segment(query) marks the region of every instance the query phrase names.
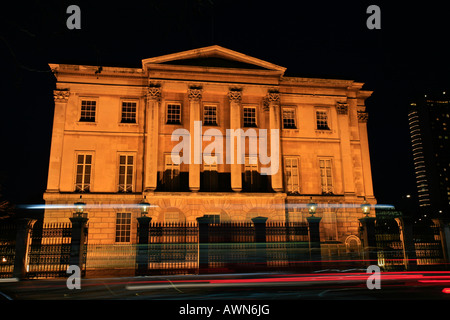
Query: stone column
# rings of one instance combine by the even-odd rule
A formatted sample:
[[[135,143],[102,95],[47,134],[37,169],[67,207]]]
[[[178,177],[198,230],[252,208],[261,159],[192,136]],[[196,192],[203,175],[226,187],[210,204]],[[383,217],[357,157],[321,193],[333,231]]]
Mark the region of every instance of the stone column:
[[[368,112],[360,110],[357,113],[359,128],[359,133],[361,149],[362,168],[363,172],[364,184],[364,195],[368,198],[374,198],[373,190],[371,169],[369,147],[367,130]]]
[[[369,260],[369,263],[372,264],[377,265],[378,261],[376,241],[375,232],[375,222],[376,218],[370,217],[365,217],[358,220],[361,222],[363,234],[362,235],[362,239],[364,250],[365,260]]]
[[[408,217],[400,217],[395,219],[399,227],[400,237],[403,247],[404,257],[404,261],[405,269],[413,271],[417,269],[417,265],[416,254],[413,235],[413,230],[412,219]]]
[[[355,195],[355,186],[354,177],[352,156],[352,152],[350,142],[350,126],[348,114],[348,103],[340,103],[338,102],[336,106],[338,117],[338,122],[340,137],[340,147],[342,162],[344,192],[345,195]]]
[[[269,218],[259,216],[251,219],[254,225],[255,231],[255,240],[257,251],[257,258],[258,266],[264,267],[267,266],[267,256],[266,233],[266,223]]]
[[[22,279],[26,277],[26,272],[27,257],[29,245],[29,239],[30,233],[36,220],[34,219],[25,218],[17,220],[17,227],[15,249],[15,257],[13,273],[13,277],[18,279]]]
[[[148,271],[149,257],[149,246],[148,248],[149,240],[149,235],[150,225],[152,218],[147,216],[137,217],[138,223],[138,243],[136,255],[136,263],[137,267],[136,271],[136,275],[146,275]]]
[[[69,218],[72,224],[71,241],[71,245],[69,263],[71,265],[77,265],[82,271],[83,269],[84,259],[83,255],[85,251],[85,238],[87,234],[86,226],[88,218],[84,217],[80,217],[76,216],[76,217]]]
[[[241,108],[242,90],[230,90],[228,94],[230,105],[230,129],[236,130],[241,129]],[[237,160],[239,156],[240,150],[238,150],[238,140],[233,143],[234,148],[233,152],[234,156],[230,165],[231,169],[231,187],[233,191],[238,192],[242,191],[242,164],[239,164]]]
[[[189,176],[189,187],[191,191],[196,192],[200,190],[200,176],[202,157],[202,151],[201,126],[198,126],[199,121],[201,124],[201,110],[202,88],[198,87],[189,87],[188,92],[190,111],[189,113],[190,117],[189,131],[191,136],[190,153]],[[200,132],[196,131],[200,130]]]
[[[204,216],[196,218],[198,224],[199,236],[198,234],[199,244],[199,248],[198,253],[199,251],[198,261],[199,269],[199,273],[204,273],[208,271],[209,263],[209,225],[212,219],[208,216]]]
[[[313,262],[312,266],[321,266],[320,259],[321,261],[321,254],[320,231],[320,225],[321,217],[310,216],[306,218],[308,224],[309,234],[310,254],[310,258]]]
[[[161,86],[149,86],[148,89],[146,98],[145,127],[145,137],[144,148],[145,152],[144,169],[144,191],[153,191],[157,188],[158,160],[158,144],[159,120],[160,114],[159,110],[161,97]]]
[[[46,192],[59,192],[60,186],[60,177],[62,158],[64,131],[66,111],[68,101],[70,93],[69,89],[58,89],[54,91],[54,98],[55,104],[52,134],[50,157],[48,176],[47,187]]]
[[[279,167],[276,173],[271,175],[271,179],[272,189],[276,192],[284,192],[283,181],[283,165],[282,161],[281,140],[281,134],[279,134],[279,140],[274,142],[278,144],[278,146],[272,145],[272,140],[270,137],[270,130],[279,130],[281,133],[281,128],[280,97],[279,93],[270,91],[267,95],[266,100],[269,110],[269,127],[268,138],[271,141],[270,146],[270,153],[272,158],[275,156],[272,150],[276,147],[278,147],[278,159]]]

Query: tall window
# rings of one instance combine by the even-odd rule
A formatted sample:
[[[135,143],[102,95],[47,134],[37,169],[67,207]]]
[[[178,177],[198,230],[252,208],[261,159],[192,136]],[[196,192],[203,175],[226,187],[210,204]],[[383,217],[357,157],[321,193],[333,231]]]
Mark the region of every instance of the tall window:
[[[258,165],[258,161],[256,156],[246,156],[245,158],[244,173],[244,190],[254,192],[259,190],[260,189],[259,180]]]
[[[317,130],[330,130],[329,124],[328,113],[327,111],[323,110],[319,110],[317,111],[316,112],[316,118]]]
[[[134,157],[130,155],[120,155],[119,158],[119,192],[132,192],[133,190],[133,175],[134,161]]]
[[[81,103],[81,109],[80,122],[95,122],[96,110],[96,101],[94,100],[82,100]]]
[[[243,126],[246,127],[256,127],[256,107],[252,106],[247,106],[243,108]]]
[[[284,162],[285,166],[285,188],[287,193],[298,193],[300,192],[299,183],[299,163],[298,158],[294,157],[286,157]]]
[[[163,181],[165,188],[166,191],[178,191],[180,186],[180,159],[179,155],[174,155],[174,159],[176,156],[176,159],[175,164],[172,158],[172,155],[166,153],[165,158],[165,164]]]
[[[76,187],[75,185],[76,192],[89,192],[90,190],[91,179],[92,159],[92,155],[86,154],[77,154],[76,181]]]
[[[169,124],[181,124],[181,104],[176,104],[170,103],[172,104],[167,104],[167,116],[166,123]]]
[[[331,159],[321,159],[319,160],[320,166],[321,183],[322,193],[325,194],[329,194],[333,193],[333,189],[332,168],[332,163]]]
[[[116,213],[116,231],[115,242],[130,242],[131,228],[131,213]]]
[[[121,119],[121,123],[136,123],[136,116],[137,104],[136,102],[124,101],[122,103]]]
[[[295,113],[295,109],[293,108],[283,108],[282,110],[283,128],[286,129],[296,129]]]
[[[203,171],[201,174],[203,178],[202,177],[202,182],[201,187],[202,191],[217,191],[219,188],[218,183],[217,160],[217,156],[204,156],[203,159]]]
[[[204,106],[203,115],[203,125],[208,125],[213,126],[217,125],[217,106],[211,105],[206,105],[208,106]]]

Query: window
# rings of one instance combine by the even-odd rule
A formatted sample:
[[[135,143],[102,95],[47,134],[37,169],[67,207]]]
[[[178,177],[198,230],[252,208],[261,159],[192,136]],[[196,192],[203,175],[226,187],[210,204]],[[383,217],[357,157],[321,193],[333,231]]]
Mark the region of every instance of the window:
[[[331,194],[333,193],[332,172],[332,164],[331,159],[320,159],[319,161],[320,165],[321,185],[322,190],[322,194]]]
[[[116,213],[116,233],[115,242],[130,242],[131,224],[131,213]]]
[[[329,126],[328,117],[328,112],[324,110],[320,110],[322,111],[316,111],[316,118],[317,130],[330,130]]]
[[[82,100],[81,103],[81,111],[80,122],[95,122],[96,110],[96,101],[94,100]]]
[[[132,192],[133,190],[133,175],[134,161],[134,157],[130,155],[120,155],[119,158],[119,192]]]
[[[75,185],[76,192],[89,192],[90,190],[91,177],[92,163],[92,155],[86,154],[77,154],[76,181],[76,187]]]
[[[258,171],[258,158],[255,156],[245,156],[245,160],[242,185],[242,190],[245,192],[265,192],[265,184]]]
[[[217,168],[218,170],[217,163],[217,156],[203,156],[203,171],[201,174],[201,191],[210,192],[214,192],[219,190],[218,175]]]
[[[209,105],[205,106],[204,105],[203,116],[203,125],[206,125],[213,126],[217,125],[217,106]]]
[[[121,119],[121,123],[136,123],[136,116],[137,104],[136,102],[128,101],[123,101],[122,104]]]
[[[181,104],[174,104],[170,103],[172,104],[167,104],[167,116],[166,123],[169,124],[181,124]]]
[[[283,129],[296,129],[295,113],[295,109],[293,108],[284,108],[282,109]]]
[[[203,167],[204,171],[217,171],[217,156],[205,156],[204,154],[203,159],[204,163]]]
[[[256,127],[256,107],[251,106],[247,106],[243,108],[243,126],[246,127]]]
[[[285,161],[285,188],[287,193],[298,193],[300,192],[299,185],[299,163],[298,158],[292,157],[286,157],[284,163]]]
[[[180,155],[172,155],[176,160],[174,164],[171,154],[165,154],[165,164],[163,177],[164,191],[179,191],[180,185]]]

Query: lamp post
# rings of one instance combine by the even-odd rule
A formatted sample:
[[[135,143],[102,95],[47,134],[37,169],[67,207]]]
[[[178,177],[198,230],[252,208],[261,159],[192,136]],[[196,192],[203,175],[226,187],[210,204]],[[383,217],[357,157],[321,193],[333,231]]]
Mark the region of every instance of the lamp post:
[[[317,208],[317,204],[313,202],[312,197],[310,198],[310,202],[307,204],[308,210],[312,217],[314,217],[314,215],[316,212]]]
[[[367,218],[370,213],[371,207],[371,206],[367,201],[365,198],[363,204],[361,204],[361,208],[362,212]]]
[[[147,216],[150,205],[146,200],[146,195],[144,198],[138,205],[140,209],[141,216],[137,218],[138,222],[138,242],[136,260],[137,267],[136,271],[136,275],[147,275],[148,271],[149,255],[149,246],[148,248],[149,241],[150,229],[150,225],[152,218]]]
[[[80,199],[78,202],[74,203],[75,208],[75,212],[73,216],[76,217],[80,218],[83,217],[84,213],[84,208],[85,210],[86,205],[85,203],[81,201],[81,197],[83,196],[80,196]]]
[[[146,196],[144,196],[144,198],[139,204],[140,209],[141,213],[141,217],[146,217],[148,213],[149,207],[150,209],[150,205],[146,200]]]

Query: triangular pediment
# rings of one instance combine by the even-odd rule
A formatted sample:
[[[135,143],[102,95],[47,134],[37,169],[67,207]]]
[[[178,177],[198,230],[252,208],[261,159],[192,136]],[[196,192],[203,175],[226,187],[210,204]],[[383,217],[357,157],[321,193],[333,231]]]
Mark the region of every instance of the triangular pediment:
[[[220,68],[227,68],[261,70],[266,70],[284,73],[285,68],[263,60],[246,55],[217,45],[196,49],[170,54],[142,60],[143,66],[151,64],[193,66]]]

